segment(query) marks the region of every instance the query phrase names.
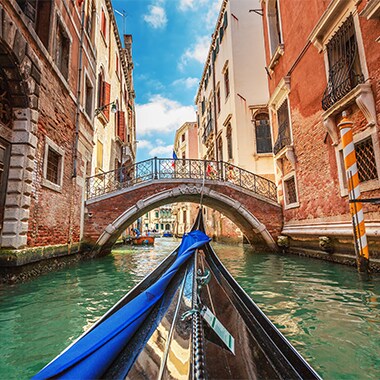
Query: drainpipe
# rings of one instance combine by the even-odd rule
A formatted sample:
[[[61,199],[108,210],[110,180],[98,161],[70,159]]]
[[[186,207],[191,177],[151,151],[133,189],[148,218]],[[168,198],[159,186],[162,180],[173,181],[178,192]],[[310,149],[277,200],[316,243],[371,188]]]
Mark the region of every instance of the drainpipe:
[[[75,121],[75,137],[74,141],[73,162],[73,167],[72,178],[76,178],[77,176],[78,147],[79,137],[79,130],[80,108],[81,89],[82,81],[82,77],[83,55],[83,46],[84,32],[85,10],[86,0],[83,0],[82,4],[81,17],[81,30],[80,34],[79,55],[78,80],[77,95],[77,100],[76,98],[77,103]]]

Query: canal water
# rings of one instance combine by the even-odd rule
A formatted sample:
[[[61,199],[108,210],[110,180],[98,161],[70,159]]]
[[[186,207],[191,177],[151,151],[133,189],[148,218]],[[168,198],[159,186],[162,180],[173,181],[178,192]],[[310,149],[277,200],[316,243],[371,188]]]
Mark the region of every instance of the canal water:
[[[250,248],[215,244],[215,248],[225,265],[240,284],[298,350],[325,379],[380,379],[380,277],[362,278],[353,268],[317,260],[285,255],[253,254]],[[179,243],[171,239],[156,239],[156,247],[121,247],[114,250],[112,255],[99,259],[81,263],[73,267],[45,275],[28,282],[0,288],[0,379],[28,379],[60,352],[103,314],[133,286],[155,267]]]

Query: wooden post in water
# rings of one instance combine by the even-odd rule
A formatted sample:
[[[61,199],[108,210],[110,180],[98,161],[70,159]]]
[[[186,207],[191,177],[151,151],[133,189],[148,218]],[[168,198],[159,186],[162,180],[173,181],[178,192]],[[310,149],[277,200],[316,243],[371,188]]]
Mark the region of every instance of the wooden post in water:
[[[363,208],[360,199],[361,197],[359,183],[360,183],[358,174],[357,163],[352,131],[353,122],[349,120],[343,112],[343,118],[338,126],[341,135],[345,168],[346,172],[348,191],[350,203],[350,212],[352,217],[354,236],[355,249],[357,258],[357,267],[359,272],[368,272],[369,264],[369,253],[364,218]]]

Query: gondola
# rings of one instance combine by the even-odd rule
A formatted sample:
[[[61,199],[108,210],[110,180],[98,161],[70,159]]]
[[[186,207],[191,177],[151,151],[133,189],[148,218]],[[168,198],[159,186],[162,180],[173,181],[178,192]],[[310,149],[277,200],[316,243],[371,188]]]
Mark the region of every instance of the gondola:
[[[246,379],[320,379],[319,375],[292,346],[236,282],[221,263],[209,243],[211,239],[205,236],[201,210],[192,231],[185,234],[179,247],[171,254],[150,274],[115,305],[96,323],[76,341],[37,374],[33,379],[61,378],[66,379]]]

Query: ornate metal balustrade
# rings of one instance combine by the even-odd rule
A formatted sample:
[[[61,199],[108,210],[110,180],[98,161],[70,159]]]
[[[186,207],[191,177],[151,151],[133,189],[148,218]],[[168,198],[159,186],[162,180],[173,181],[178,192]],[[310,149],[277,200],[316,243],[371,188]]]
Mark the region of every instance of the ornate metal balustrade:
[[[358,52],[358,48],[356,39],[354,22],[351,14],[332,38],[327,45],[328,58],[329,64],[329,77],[327,87],[323,95],[322,102],[322,106],[323,110],[327,110],[359,84],[364,82],[364,77],[361,71]]]
[[[141,183],[157,180],[173,180],[192,179],[230,182],[238,186],[271,200],[277,201],[277,192],[275,183],[265,178],[231,164],[221,161],[216,161],[189,159],[179,159],[175,160],[171,159],[153,158],[132,165],[127,167],[95,175],[86,179],[86,185],[87,199],[90,199]]]

